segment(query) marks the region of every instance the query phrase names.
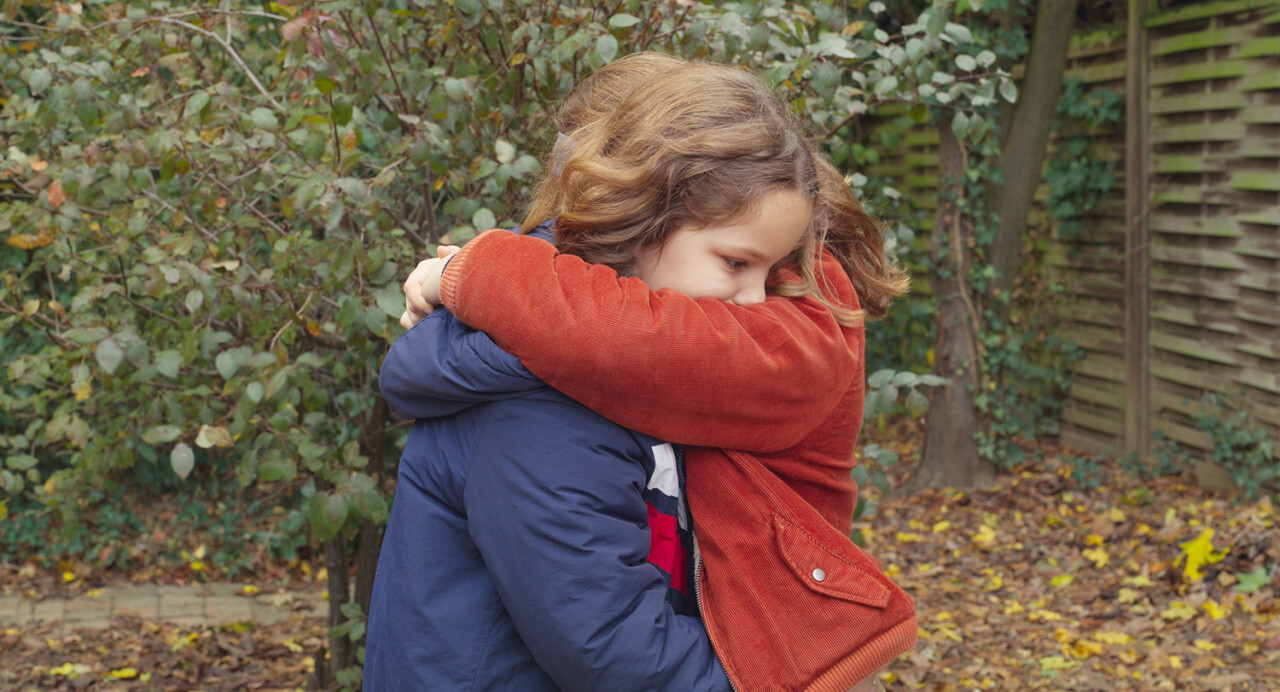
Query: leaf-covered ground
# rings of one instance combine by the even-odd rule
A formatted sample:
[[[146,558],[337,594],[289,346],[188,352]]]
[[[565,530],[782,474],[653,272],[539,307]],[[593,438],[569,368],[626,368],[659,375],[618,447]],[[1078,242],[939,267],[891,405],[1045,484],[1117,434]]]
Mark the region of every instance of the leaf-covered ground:
[[[1104,690],[1280,690],[1280,583],[1274,572],[1280,560],[1280,536],[1272,503],[1233,501],[1196,490],[1183,477],[1133,478],[1104,467],[1099,478],[1075,478],[1057,449],[1045,449],[1045,463],[1000,476],[998,487],[983,492],[930,491],[895,494],[881,503],[878,515],[861,524],[868,548],[915,598],[918,605],[919,645],[890,668],[891,689],[962,690],[985,689]],[[895,445],[908,463],[898,465],[905,474],[917,459],[910,444]],[[923,439],[923,435],[899,429],[898,439]]]
[[[1086,480],[1077,476],[1055,448],[1045,448],[1045,461],[1000,476],[998,488],[969,492],[942,491],[896,492],[885,499],[866,489],[879,506],[877,515],[859,524],[868,548],[918,601],[920,644],[889,668],[884,677],[890,690],[1280,690],[1280,582],[1273,573],[1280,554],[1275,508],[1268,502],[1233,501],[1196,490],[1183,478],[1132,479],[1114,467]],[[0,689],[48,689],[275,690],[309,686],[324,640],[324,619],[311,616],[274,624],[187,628],[125,619],[109,630],[66,633],[8,627],[0,631]],[[884,435],[899,441],[877,440],[904,456],[890,471],[895,487],[905,484],[916,459],[912,441],[923,438],[909,423]],[[32,582],[59,589],[59,571],[46,569]],[[264,583],[283,584],[280,573],[263,574]],[[129,575],[102,575],[106,582],[128,579]],[[151,571],[146,580],[165,579],[164,573]]]

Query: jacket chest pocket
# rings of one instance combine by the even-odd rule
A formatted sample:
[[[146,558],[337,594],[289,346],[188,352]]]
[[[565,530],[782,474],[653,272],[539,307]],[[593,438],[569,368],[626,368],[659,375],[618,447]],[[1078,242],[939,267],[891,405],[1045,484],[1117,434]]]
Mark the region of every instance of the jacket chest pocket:
[[[879,570],[876,562],[850,541],[845,541],[839,547],[829,547],[806,530],[775,514],[773,520],[777,549],[795,576],[812,591],[843,600],[882,609],[888,606],[891,598],[891,590],[884,582],[889,580]]]

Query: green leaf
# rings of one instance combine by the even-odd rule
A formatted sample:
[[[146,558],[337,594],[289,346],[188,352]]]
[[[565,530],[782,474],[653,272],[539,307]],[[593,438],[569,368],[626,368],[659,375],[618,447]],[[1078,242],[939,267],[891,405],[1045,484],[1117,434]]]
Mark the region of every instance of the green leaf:
[[[110,330],[102,327],[81,327],[71,329],[63,334],[64,338],[78,344],[84,345],[97,342],[104,339],[110,335]]]
[[[896,386],[912,386],[916,384],[918,380],[918,375],[910,371],[900,371],[895,374],[892,380],[892,384]]]
[[[963,25],[950,22],[946,24],[944,29],[945,33],[960,43],[973,43],[973,37],[969,29]]]
[[[179,373],[182,362],[182,358],[179,352],[174,350],[166,350],[156,354],[154,366],[158,372],[167,377],[172,378],[176,377]]]
[[[258,403],[263,399],[265,392],[265,388],[262,383],[255,381],[249,383],[246,387],[246,395],[254,404]]]
[[[154,426],[143,433],[142,438],[143,442],[150,445],[155,445],[170,442],[176,439],[181,435],[181,431],[179,427],[171,424]]]
[[[268,131],[275,131],[279,125],[278,121],[274,113],[270,108],[260,107],[254,109],[250,115],[251,119],[255,126]]]
[[[184,304],[188,311],[194,314],[200,309],[204,301],[204,292],[197,288],[193,288],[185,295]]]
[[[1010,79],[1006,78],[1001,81],[999,88],[1000,95],[1009,103],[1015,103],[1017,99],[1018,91],[1016,84]]]
[[[183,119],[189,119],[195,117],[207,107],[210,101],[210,96],[208,92],[204,91],[196,91],[186,102],[183,113]]]
[[[496,218],[492,211],[486,208],[481,208],[473,215],[472,220],[473,226],[478,230],[486,230],[496,228]]]
[[[872,374],[868,379],[867,384],[868,388],[875,389],[881,389],[890,384],[895,374],[894,370],[888,369],[882,369]]]
[[[966,140],[969,134],[970,122],[970,117],[964,111],[957,111],[954,116],[951,124],[953,132],[957,139],[962,142]]]
[[[236,373],[252,356],[252,349],[248,347],[237,347],[219,353],[215,360],[215,367],[224,380],[230,380]]]
[[[973,72],[977,67],[977,62],[972,56],[965,54],[956,55],[955,62],[956,66],[961,70],[967,72]]]
[[[627,28],[633,26],[641,21],[638,17],[624,13],[618,13],[609,18],[608,23],[610,27],[617,29]]]
[[[898,79],[892,75],[884,77],[874,85],[874,92],[878,95],[885,95],[896,89],[899,83]]]
[[[297,467],[293,460],[278,453],[270,453],[260,462],[258,476],[260,480],[270,482],[291,482],[297,477]]]
[[[336,86],[336,83],[329,77],[317,74],[314,81],[315,85],[320,93],[326,95],[331,93]]]
[[[345,96],[339,96],[334,98],[331,110],[331,116],[334,124],[340,127],[347,125],[351,120],[353,112],[353,105],[349,98]]]
[[[114,338],[109,337],[99,342],[95,351],[95,356],[102,371],[109,375],[114,374],[123,360],[124,356],[124,352]]]
[[[192,448],[185,443],[179,442],[172,450],[170,456],[170,463],[173,470],[180,478],[185,480],[194,468],[194,454]]]
[[[52,73],[47,69],[43,68],[39,68],[31,71],[28,81],[28,86],[31,94],[34,95],[41,93],[49,86],[52,80]]]
[[[24,471],[35,467],[39,460],[33,456],[25,454],[17,454],[9,456],[5,460],[5,465],[9,468],[18,471]]]
[[[446,94],[452,99],[459,100],[463,98],[465,94],[465,84],[462,80],[455,78],[449,78],[443,81]]]
[[[611,34],[605,34],[600,36],[597,40],[595,48],[595,54],[602,62],[607,63],[611,62],[618,52],[618,42]]]
[[[509,163],[513,160],[517,149],[510,143],[502,139],[498,139],[495,145],[495,154],[496,158],[499,162],[504,164]]]
[[[1235,587],[1235,590],[1242,593],[1253,593],[1259,590],[1268,584],[1271,579],[1267,569],[1264,565],[1259,565],[1252,572],[1236,574],[1238,581]]]
[[[308,460],[312,460],[317,459],[325,455],[329,451],[326,447],[311,441],[304,438],[297,441],[297,448],[299,455]]]
[[[337,534],[345,522],[349,512],[347,502],[341,495],[325,492],[318,492],[312,497],[308,514],[314,533],[319,540],[326,540]]]

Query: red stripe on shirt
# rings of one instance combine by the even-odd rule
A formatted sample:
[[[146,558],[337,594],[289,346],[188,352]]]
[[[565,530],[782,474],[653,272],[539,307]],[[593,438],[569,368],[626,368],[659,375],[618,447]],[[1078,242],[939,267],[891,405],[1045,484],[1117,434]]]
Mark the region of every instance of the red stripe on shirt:
[[[660,512],[646,502],[651,535],[651,546],[648,561],[672,575],[671,587],[682,593],[687,594],[686,585],[686,561],[684,549],[679,536],[677,518]]]

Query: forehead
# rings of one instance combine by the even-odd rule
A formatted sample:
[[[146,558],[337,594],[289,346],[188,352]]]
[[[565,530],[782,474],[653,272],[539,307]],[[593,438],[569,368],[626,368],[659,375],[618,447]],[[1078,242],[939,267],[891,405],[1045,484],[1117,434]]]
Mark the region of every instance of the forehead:
[[[799,245],[809,227],[812,214],[812,204],[806,197],[797,192],[789,190],[781,190],[764,194],[751,212],[735,220],[709,225],[707,230],[719,230],[709,240],[730,245],[736,245],[741,253],[762,259],[776,261],[784,257]]]

